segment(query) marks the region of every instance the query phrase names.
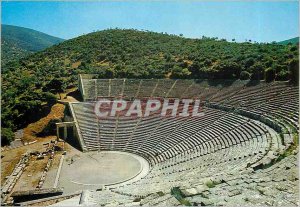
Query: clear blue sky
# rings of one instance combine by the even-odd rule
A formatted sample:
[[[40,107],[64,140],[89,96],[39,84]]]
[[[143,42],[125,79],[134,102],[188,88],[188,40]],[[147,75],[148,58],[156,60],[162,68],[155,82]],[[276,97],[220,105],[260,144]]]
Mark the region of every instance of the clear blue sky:
[[[299,36],[299,26],[298,14],[299,8],[298,1],[266,2],[252,2],[248,1],[242,2],[211,2],[191,1],[181,2],[177,1],[171,2],[148,1],[104,2],[2,2],[2,23],[30,28],[52,35],[63,38],[68,39],[97,30],[119,27],[120,28],[131,28],[178,34],[182,33],[186,37],[196,38],[203,36],[225,38],[229,40],[234,38],[238,41],[243,41],[247,39],[260,42],[267,42],[284,40],[294,37]]]

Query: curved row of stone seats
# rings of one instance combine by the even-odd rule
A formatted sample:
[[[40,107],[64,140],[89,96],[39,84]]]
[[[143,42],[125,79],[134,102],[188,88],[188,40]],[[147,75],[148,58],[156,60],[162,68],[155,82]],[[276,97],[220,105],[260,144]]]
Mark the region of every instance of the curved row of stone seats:
[[[146,177],[132,184],[126,185],[112,190],[124,194],[138,196],[145,196],[154,192],[159,191],[168,192],[173,187],[190,187],[198,182],[202,179],[213,175],[215,176],[219,174],[238,172],[243,169],[248,165],[250,165],[262,156],[262,150],[265,150],[265,145],[261,145],[262,143],[253,140],[247,140],[246,146],[240,144],[227,148],[218,150],[213,153],[200,156],[196,155],[190,160],[186,161],[184,156],[182,156],[182,160],[176,163],[160,169],[156,165]]]
[[[230,131],[231,130],[248,121],[249,120],[241,116],[238,116],[234,114],[227,114],[223,112],[223,116],[218,119],[214,122],[211,122],[211,124],[206,126],[200,130],[191,135],[187,137],[184,137],[178,142],[172,146],[170,146],[162,153],[165,154],[165,158],[168,158],[168,152],[172,151],[171,155],[175,155],[181,152],[180,147],[184,146],[185,148],[183,149],[187,150],[202,143],[203,142],[211,140],[215,137],[217,137],[220,135]],[[168,143],[162,143],[161,146],[162,147]]]
[[[143,81],[144,80],[134,79],[126,79],[123,91],[123,96],[129,99],[135,97],[137,97],[138,94],[142,83]]]
[[[98,123],[95,114],[91,113],[88,112],[93,109],[91,104],[72,104],[72,106],[75,112],[75,117],[76,117],[80,132],[79,132],[84,139],[85,144],[87,148],[87,149],[91,150],[94,148],[99,149],[100,147],[100,141],[97,139],[98,135]],[[90,110],[87,109],[90,108]]]
[[[207,155],[211,155],[211,157],[214,153],[215,152],[205,154],[205,151],[194,148],[196,149],[189,150],[188,152],[180,154],[163,162],[159,163],[151,169],[157,172],[165,172],[164,169],[174,166],[178,166],[185,165],[184,163],[189,163],[189,161],[192,167],[194,160],[200,157],[203,157],[200,159],[204,159]],[[230,147],[217,150],[216,151],[222,150],[227,153],[221,158],[229,157],[228,161],[235,158],[230,158],[232,149],[234,149],[235,146],[239,145],[245,147],[246,147],[251,144],[253,150],[248,152],[253,152],[252,156],[258,153],[262,153],[266,152],[268,147],[269,147],[269,140],[266,139],[262,137],[258,137],[256,138],[250,139],[245,141],[239,144],[233,145]],[[239,157],[243,157],[240,154]],[[207,151],[211,151],[209,150],[205,150]]]
[[[175,81],[177,82],[173,84],[175,85],[170,89],[165,97],[170,98],[176,98],[185,97],[186,93],[188,93],[188,92],[192,86],[194,82],[194,80],[184,80],[180,79]],[[186,96],[189,97],[194,97],[192,96]]]
[[[250,151],[255,153],[256,151],[260,153],[261,153],[266,150],[266,148],[270,145],[266,142],[268,141],[266,138],[258,136],[257,139],[259,140],[256,142],[256,138],[245,141],[244,144],[240,144],[245,147],[249,146],[249,143],[246,142],[253,141],[255,143],[259,143],[260,144],[259,148],[256,148],[256,150],[252,150]],[[190,151],[185,154],[181,154],[181,160],[178,160],[178,157],[176,162],[179,163],[183,163],[187,160],[191,158],[188,157],[190,157],[189,155],[193,154],[192,151]],[[170,161],[175,159],[176,158],[172,158],[168,160],[162,163],[170,163]],[[158,164],[154,166],[154,170],[158,166],[162,164]],[[205,151],[201,150],[199,151],[202,153]],[[231,156],[231,153],[228,153],[229,156]],[[213,153],[214,151],[210,152]],[[240,156],[239,159],[241,158]]]
[[[105,79],[101,80],[99,79],[95,79],[96,91],[96,93],[95,98],[105,96],[110,96],[110,80]]]
[[[86,100],[92,100],[96,98],[95,96],[96,96],[95,80],[91,79],[83,79],[82,81],[83,86],[84,96]]]
[[[109,88],[109,96],[114,97],[119,97],[123,95],[123,90],[124,86],[123,86],[125,83],[124,79],[110,79]]]
[[[144,123],[142,122],[139,123],[138,127],[141,127],[141,132],[142,134],[134,132],[134,137],[128,145],[132,146],[133,153],[143,153],[147,152],[155,156],[158,152],[162,152],[167,147],[162,145],[164,148],[157,146],[163,141],[168,145],[172,145],[172,143],[176,142],[180,139],[181,140],[188,136],[188,133],[183,136],[178,136],[176,139],[173,135],[173,138],[168,140],[168,142],[165,142],[166,137],[170,137],[170,136],[178,126],[183,125],[184,122],[189,121],[192,127],[200,129],[203,125],[203,123],[211,123],[214,119],[208,113],[203,119],[195,120],[194,118],[193,122],[189,117],[181,118],[163,118],[159,117],[158,121],[154,122],[155,126],[150,131],[146,131],[143,129]],[[210,113],[214,115],[218,113],[216,113]],[[208,109],[212,112],[214,110]],[[187,127],[186,124],[185,122],[185,127]]]
[[[229,172],[232,167],[242,169],[254,162],[253,154],[253,150],[256,150],[261,147],[261,151],[265,149],[259,145],[257,147],[257,143],[250,143],[257,139],[249,141],[245,144],[249,145],[249,149],[241,151],[236,149],[233,147],[227,150],[223,150],[222,157],[222,159],[218,158],[220,156],[219,152],[213,153],[209,156],[202,156],[200,162],[200,158],[192,159],[188,161],[184,159],[176,165],[169,166],[163,169],[153,171],[149,177],[146,177],[144,183],[157,182],[162,179],[168,180],[172,182],[179,180],[180,176],[178,176],[181,172],[183,177],[187,174],[193,174],[195,175],[190,177],[193,179],[209,176],[210,172],[209,172],[214,166],[218,165],[223,168],[223,171]],[[262,152],[260,153],[257,151],[257,155],[254,159],[260,159]],[[231,166],[225,166],[233,161],[237,161],[235,165]],[[169,179],[168,176],[172,176],[173,179]],[[201,177],[197,173],[202,174]]]
[[[82,87],[84,92],[85,100],[94,100],[98,97],[104,97],[113,96],[117,97],[122,96],[128,98],[128,99],[136,97],[140,98],[145,97],[154,97],[191,98],[198,97],[204,100],[208,100],[213,97],[221,100],[224,95],[228,95],[239,89],[244,84],[248,81],[214,80],[216,81],[202,80],[184,80],[162,79],[145,79],[141,80],[135,79],[82,79]]]
[[[237,94],[243,89],[247,86],[246,85],[249,81],[238,80],[236,81],[235,81],[230,85],[226,87],[226,86],[221,88],[221,90],[210,98],[209,101],[214,102],[222,103],[220,102],[225,101],[229,98]]]
[[[116,124],[115,120],[102,120],[100,121],[96,116],[94,112],[94,104],[92,103],[86,103],[82,104],[73,104],[73,107],[75,112],[75,116],[77,120],[80,130],[81,133],[88,148],[89,147],[93,147],[88,145],[90,144],[97,143],[96,148],[95,150],[99,148],[99,145],[101,145],[101,149],[109,149],[113,146],[114,130],[116,126],[114,125]]]
[[[121,150],[135,153],[154,158],[152,163],[157,163],[175,156],[180,153],[186,151],[204,143],[220,148],[225,148],[237,143],[242,142],[254,136],[261,136],[265,135],[265,131],[254,124],[247,119],[241,116],[214,109],[206,109],[204,117],[190,118],[163,118],[159,115],[130,120],[118,118],[116,119],[97,119],[93,111],[93,104],[88,104],[73,104],[75,115],[79,125],[81,134],[88,149],[115,150]],[[239,135],[239,137],[228,142],[228,137],[234,137]],[[244,128],[242,133],[236,132],[239,127]],[[222,139],[215,139],[222,135]]]
[[[205,150],[208,152],[212,151],[211,153],[207,153],[203,150],[199,150],[193,149],[188,152],[180,154],[170,159],[163,162],[159,163],[153,167],[153,170],[166,173],[164,169],[168,168],[172,166],[177,166],[186,165],[183,163],[187,163],[191,162],[191,165],[194,159],[199,157],[202,156],[210,154],[212,155],[216,152],[220,150],[226,149],[228,150],[224,150],[227,152],[226,156],[232,156],[229,152],[234,148],[231,148],[237,145],[240,145],[244,147],[251,145],[252,147],[252,151],[253,153],[257,152],[262,153],[266,151],[269,146],[269,141],[266,139],[261,137],[257,137],[257,138],[250,139],[240,143],[227,148],[217,149],[214,151],[210,150]],[[241,157],[240,154],[239,157]]]
[[[291,106],[296,108],[298,107],[295,102],[293,105],[289,103],[287,104],[282,106],[276,110],[273,111],[269,114],[266,116],[271,116],[272,120],[275,116],[275,119],[283,120],[285,122],[292,125],[295,129],[299,130],[299,111],[296,111],[295,113],[295,109],[288,108],[285,106],[291,107]]]
[[[150,149],[155,145],[155,143],[160,141],[165,136],[166,136],[173,131],[172,130],[177,126],[179,122],[180,121],[173,118],[169,119],[170,121],[171,122],[165,121],[168,119],[166,118],[161,118],[158,114],[158,118],[154,122],[152,121],[150,130],[148,127],[146,131],[143,130],[143,126],[147,124],[144,121],[140,123],[138,128],[140,133],[134,133],[133,138],[127,147],[130,147],[133,151],[131,152],[138,153],[142,153],[146,151],[155,156],[155,151]],[[152,139],[153,134],[158,130],[158,125],[162,124],[160,123],[164,123],[163,127],[166,127],[163,133],[159,134],[161,135],[157,137],[154,138],[156,139]],[[141,136],[143,136],[143,139],[141,139]]]
[[[199,195],[198,190],[195,195],[187,198],[195,204],[217,204],[224,205],[228,202],[234,205],[231,192],[237,188],[242,192],[243,196],[259,191],[255,196],[259,200],[262,196],[272,203],[276,196],[296,195],[289,189],[291,182],[296,182],[298,176],[289,174],[286,170],[297,168],[289,161],[289,157],[283,160],[284,164],[276,164],[261,170],[257,170],[260,164],[267,164],[274,161],[276,157],[288,147],[285,136],[281,137],[273,129],[257,120],[247,118],[238,114],[217,109],[204,107],[205,116],[197,118],[191,117],[183,117],[178,119],[163,118],[157,114],[148,118],[127,119],[120,117],[95,121],[91,107],[86,107],[75,112],[80,130],[83,135],[84,142],[92,149],[127,151],[145,157],[151,164],[150,172],[142,179],[130,184],[115,187],[111,190],[119,195],[127,195],[123,198],[145,197],[156,192],[170,193],[170,189],[174,187],[180,187],[180,189],[200,188],[209,189],[210,195],[214,195],[212,201]],[[133,82],[126,87],[130,80],[124,80],[122,87],[110,80],[108,88],[108,94],[120,94],[127,98],[138,97],[196,97],[219,104],[232,106],[267,117],[275,121],[282,120],[286,123],[299,127],[298,120],[298,100],[299,88],[284,82],[278,82],[254,84],[253,82],[236,81],[231,83],[229,87],[223,88],[222,84],[213,84],[203,80],[186,82],[179,80],[144,80]],[[216,187],[210,189],[207,183],[217,179]],[[234,184],[236,179],[244,183],[240,186]],[[280,181],[284,187],[284,191],[276,185]],[[295,204],[298,198],[293,198],[289,204]],[[103,200],[101,196],[93,201],[99,200]],[[255,199],[251,198],[251,202],[256,203]],[[262,189],[267,193],[261,194]],[[223,200],[226,194],[226,201]]]
[[[279,86],[277,87],[273,87],[276,89],[277,88],[283,88],[281,87],[287,85],[284,83],[278,84],[276,82],[271,84],[274,84],[272,85],[276,84]],[[298,116],[293,116],[294,122],[296,122],[298,118],[296,117]],[[267,91],[265,87],[263,90],[266,91]],[[263,105],[264,105],[264,103],[260,104]],[[293,109],[294,111],[295,106]],[[297,99],[298,98],[294,99],[297,100]],[[204,85],[206,84],[201,84]],[[269,93],[264,93],[267,94]],[[279,113],[280,115],[280,110]],[[253,91],[252,89],[251,91]],[[157,84],[156,83],[156,85],[157,85]],[[237,85],[238,85],[238,84],[237,83]],[[255,87],[256,87],[256,86],[255,85]],[[296,89],[297,89],[297,88],[296,87]],[[276,91],[277,90],[275,90],[275,91]],[[275,96],[275,98],[276,98],[276,97]],[[297,114],[297,113],[296,112],[296,114]],[[111,131],[111,130],[110,129],[110,131]],[[148,134],[149,134],[149,133],[148,132]],[[150,143],[151,143],[151,142],[150,141]],[[146,144],[146,146],[147,146],[147,145]],[[152,147],[152,146],[151,145],[151,147]]]
[[[195,118],[191,117],[177,118],[165,118],[158,124],[156,128],[147,138],[147,140],[136,150],[138,151],[144,148],[156,155],[166,149],[185,138],[188,137],[195,132],[200,130],[200,129],[213,122],[221,116],[222,112],[210,109],[205,110],[205,116]]]
[[[217,113],[213,113],[216,111],[214,110],[209,109],[204,112],[205,116],[195,118],[191,117],[163,117],[159,123],[157,123],[156,130],[152,132],[154,133],[150,135],[149,139],[152,143],[152,141],[157,141],[156,137],[160,135],[161,132],[162,134],[162,139],[166,139],[167,138],[171,135],[175,134],[174,132],[178,129],[179,125],[181,127],[187,127],[187,125],[191,127],[191,131],[196,130],[193,128],[200,128],[204,124],[214,120],[213,118]],[[188,133],[183,135],[183,136],[187,136],[189,132],[186,132]],[[160,143],[161,139],[156,144]],[[167,131],[165,130],[168,129]],[[163,133],[166,132],[168,133]]]
[[[269,84],[262,90],[258,91],[258,93],[254,96],[251,98],[250,98],[242,104],[242,107],[249,109],[254,108],[262,104],[267,102],[271,99],[279,95],[283,92],[288,88],[288,86],[286,82],[274,82]]]
[[[299,94],[299,88],[295,86],[290,85],[285,82],[281,83],[275,83],[269,88],[264,90],[264,93],[260,92],[261,93],[260,98],[264,95],[263,101],[252,101],[251,103],[252,107],[246,107],[246,110],[251,112],[257,114],[270,117],[272,119],[282,119],[287,123],[293,125],[296,129],[298,128],[299,114],[299,108],[298,104]]]
[[[190,86],[188,86],[180,96],[177,97],[180,98],[191,98],[198,97],[198,95],[202,93],[205,89],[206,88],[207,88],[206,84],[202,84],[202,82],[197,80],[191,80],[191,81],[187,83],[191,83]],[[173,90],[176,89],[176,85],[175,85]],[[182,80],[185,81],[189,81],[187,80]],[[176,94],[174,91],[173,94],[175,93]],[[175,97],[174,95],[173,97]]]
[[[249,84],[245,84],[247,85],[237,93],[230,97],[226,100],[223,101],[224,104],[234,106],[238,106],[242,104],[250,99],[254,97],[262,90],[266,89],[267,86],[268,88],[268,84],[263,81],[258,81],[256,82],[249,82]]]
[[[131,138],[131,136],[134,132],[137,125],[138,125],[139,119],[123,119],[120,117],[118,117],[117,120],[117,126],[115,132],[114,143],[114,147],[112,147],[116,150],[118,150],[122,151],[126,146],[127,145]]]
[[[158,80],[157,84],[154,89],[152,94],[151,95],[151,96],[156,97],[165,97],[167,96],[169,91],[173,89],[171,88],[174,87],[176,83],[176,80],[166,79],[165,80],[161,79],[159,80]]]
[[[116,206],[116,204],[121,205],[129,204],[133,202],[135,199],[135,197],[118,194],[113,192],[109,190],[104,189],[101,191],[97,191],[95,190],[85,191],[84,203],[81,204],[83,205],[92,206],[100,206],[111,205]]]
[[[145,79],[147,80],[141,80],[141,86],[140,84],[139,90],[136,97],[140,98],[141,97],[151,97],[153,93],[154,89],[155,90],[157,83],[158,80]],[[127,95],[125,94],[124,94],[125,96]]]
[[[186,199],[195,205],[229,205],[229,206],[238,204],[240,206],[250,205],[251,206],[271,205],[276,206],[299,206],[299,205],[298,162],[296,153],[291,155],[269,167],[264,169],[260,169],[249,173],[238,173],[234,175],[226,175],[222,178],[224,182],[213,187],[215,188],[205,189],[202,193],[206,195],[204,198],[198,192],[194,193],[188,197]],[[199,185],[194,187],[199,189]]]
[[[153,115],[148,117],[144,117],[140,119],[134,130],[134,131],[131,132],[129,141],[127,143],[123,150],[126,151],[133,153],[134,153],[139,146],[144,142],[145,142],[146,138],[149,133],[152,133],[153,130],[155,130],[156,124],[162,119],[160,115],[158,113],[157,115]],[[135,153],[138,154],[146,154],[150,156],[148,157],[153,157],[152,152],[145,149],[140,150],[142,151]]]
[[[145,142],[145,138],[147,133],[152,133],[162,117],[158,115],[154,116],[151,116],[139,119],[123,119],[119,118],[105,119],[97,119],[94,113],[93,103],[86,103],[82,104],[76,103],[73,107],[80,131],[88,150],[121,150],[131,152],[135,152],[142,143]],[[142,150],[137,154],[143,153],[144,155],[151,154],[150,151]],[[129,125],[132,128],[129,131]]]
[[[195,146],[199,147],[200,150],[204,152],[202,153],[210,153],[211,151],[215,151],[215,150],[227,148],[233,145],[235,145],[246,141],[249,139],[253,138],[256,135],[252,135],[252,137],[250,137],[251,135],[246,136],[248,135],[243,131],[242,126],[241,129],[237,128],[229,132],[227,132],[221,136],[211,137],[206,140],[205,141],[203,137],[199,138],[204,140],[204,141],[201,142],[201,144],[195,144]],[[190,150],[192,147],[191,145]],[[185,145],[184,142],[183,145]]]
[[[292,89],[290,86],[279,95],[274,97],[254,108],[254,109],[259,108],[255,111],[258,111],[262,113],[263,114],[269,113],[269,112],[277,109],[283,105],[297,101],[297,95],[295,94],[291,94],[292,90]],[[294,108],[292,109],[296,109],[298,108]]]
[[[245,150],[238,150],[234,147],[224,150],[222,154],[218,152],[213,153],[208,156],[202,156],[200,162],[195,161],[191,162],[182,162],[183,164],[172,166],[164,169],[157,173],[153,176],[149,176],[146,181],[147,182],[151,181],[155,181],[159,182],[160,179],[165,179],[169,181],[173,181],[180,180],[181,176],[192,175],[190,179],[197,179],[201,178],[215,174],[214,169],[216,169],[222,172],[232,170],[237,170],[242,169],[246,166],[245,163],[249,163],[253,162],[253,155],[250,150],[250,149],[254,150],[256,148],[251,148],[252,145],[250,145],[248,151],[249,155]],[[258,153],[256,159],[259,159],[262,155]],[[229,167],[225,165],[230,164]],[[173,179],[167,178],[169,176]],[[220,169],[217,168],[220,166]],[[237,166],[242,165],[239,167]]]
[[[269,112],[266,112],[267,116],[275,117],[277,119],[282,119],[287,123],[292,125],[297,129],[299,129],[299,88],[297,87],[292,87],[290,90],[286,90],[284,93],[277,97],[277,99],[271,101],[274,103],[272,109],[270,106],[269,108]],[[275,104],[277,103],[281,103],[281,105]]]
[[[266,83],[263,81],[243,81],[239,80],[235,81],[214,81],[217,83],[210,82],[206,80],[181,80],[159,79],[138,80],[130,79],[83,79],[83,86],[86,96],[91,100],[92,96],[97,97],[106,97],[110,96],[115,97],[123,96],[129,98],[140,97],[173,97],[190,98],[197,97],[203,100],[209,100],[213,102],[221,103],[234,106],[242,106],[246,108],[252,108],[265,102],[284,91],[289,86],[289,82],[276,82]]]
[[[263,157],[268,150],[270,146],[270,140],[266,138],[268,137],[262,136],[257,136],[257,137],[245,141],[237,145],[245,146],[248,150],[249,145],[252,145],[248,142],[251,142],[255,144],[252,146],[256,146],[249,152],[251,152],[255,153],[253,155],[259,154],[259,156],[255,158],[255,156],[249,159],[253,161],[247,163],[247,166],[252,163],[255,163],[258,159]],[[172,158],[164,162],[156,164],[153,169],[156,169],[160,167],[158,166],[163,166],[159,169],[162,169],[171,166],[178,165],[178,163],[184,163],[189,160],[193,157],[192,154],[196,154],[192,151],[190,151],[173,158]],[[206,150],[200,150],[198,156],[200,155],[204,155],[204,152],[207,151],[211,153],[213,153],[210,155],[214,155],[214,153],[218,151],[218,149],[216,149],[212,151]],[[231,156],[235,154],[230,153],[230,152],[226,155]],[[239,156],[238,159],[240,159],[244,156]],[[229,147],[229,149],[230,149],[236,145],[232,145],[234,146]],[[223,150],[224,149],[219,149],[219,150]],[[241,155],[240,153],[237,154]]]

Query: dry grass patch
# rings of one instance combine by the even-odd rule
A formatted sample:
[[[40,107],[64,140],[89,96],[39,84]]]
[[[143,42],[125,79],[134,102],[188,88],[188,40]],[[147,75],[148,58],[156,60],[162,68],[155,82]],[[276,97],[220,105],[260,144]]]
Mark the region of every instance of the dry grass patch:
[[[36,140],[37,136],[35,135],[39,133],[46,127],[50,120],[55,119],[63,118],[65,106],[62,104],[58,103],[54,105],[53,105],[49,114],[45,117],[36,122],[29,124],[24,130],[24,137],[22,141],[32,141]]]

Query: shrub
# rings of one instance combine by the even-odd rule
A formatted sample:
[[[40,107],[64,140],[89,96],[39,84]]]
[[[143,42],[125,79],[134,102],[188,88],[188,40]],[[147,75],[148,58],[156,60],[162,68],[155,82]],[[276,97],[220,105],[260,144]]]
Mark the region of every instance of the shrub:
[[[49,91],[54,93],[63,92],[66,87],[66,81],[62,78],[56,78],[52,79],[44,88],[44,91]]]
[[[171,195],[173,195],[182,205],[187,206],[191,206],[191,204],[187,199],[186,201],[185,197],[179,187],[173,187],[171,190]]]
[[[290,62],[289,67],[289,68],[291,75],[290,79],[293,80],[291,81],[297,84],[299,83],[299,60],[295,59],[294,59]]]
[[[264,68],[262,64],[260,63],[256,63],[249,68],[250,72],[251,74],[252,72],[251,79],[252,80],[262,80],[263,78]]]
[[[240,79],[243,80],[249,80],[251,75],[250,73],[246,71],[242,71],[240,74]]]
[[[44,97],[43,97],[45,100],[47,102],[51,105],[57,102],[57,97],[53,94],[49,92],[47,92],[43,93]]]
[[[178,66],[174,66],[173,70],[172,68],[172,73],[171,78],[185,78],[190,77],[188,76],[192,73],[187,69],[189,68],[183,68],[182,70],[182,68]]]
[[[208,188],[212,188],[221,183],[220,181],[210,181],[212,180],[208,181],[205,183]]]
[[[289,71],[285,70],[281,70],[278,74],[277,72],[276,80],[281,81],[287,80],[290,74]]]
[[[14,139],[14,135],[13,131],[9,128],[2,128],[1,131],[1,141],[2,145],[9,145],[11,141],[15,140]]]
[[[269,68],[265,70],[265,81],[269,82],[274,80],[275,78],[275,70],[271,68]]]

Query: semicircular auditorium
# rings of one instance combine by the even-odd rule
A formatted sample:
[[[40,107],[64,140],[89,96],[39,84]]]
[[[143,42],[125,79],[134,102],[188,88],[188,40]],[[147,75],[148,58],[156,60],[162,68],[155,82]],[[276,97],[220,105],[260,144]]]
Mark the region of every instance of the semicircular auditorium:
[[[297,197],[288,197],[289,189],[295,195],[298,177],[297,172],[297,150],[299,123],[299,86],[286,81],[279,81],[267,82],[263,81],[219,80],[124,79],[97,79],[97,75],[83,75],[79,75],[79,87],[83,101],[69,103],[70,115],[75,124],[76,129],[75,138],[83,152],[96,151],[100,152],[115,151],[128,153],[139,156],[148,162],[149,166],[148,172],[131,182],[118,183],[117,185],[103,185],[102,190],[88,190],[85,194],[84,203],[88,205],[109,205],[112,198],[119,205],[218,205],[244,204],[259,205],[297,205]],[[95,104],[99,98],[128,100],[154,98],[201,99],[201,109],[204,115],[199,117],[185,116],[163,116],[159,113],[155,113],[150,116],[141,116],[129,119],[123,116],[117,115],[113,117],[97,117],[94,110]]]

